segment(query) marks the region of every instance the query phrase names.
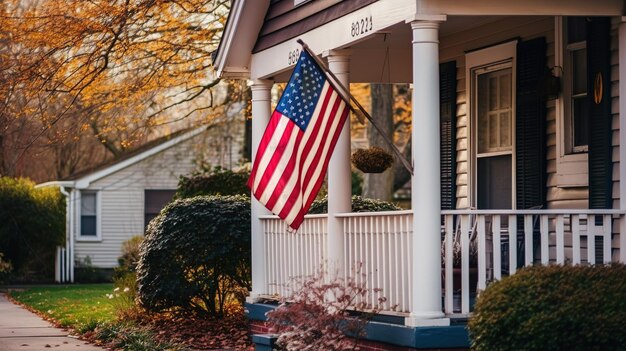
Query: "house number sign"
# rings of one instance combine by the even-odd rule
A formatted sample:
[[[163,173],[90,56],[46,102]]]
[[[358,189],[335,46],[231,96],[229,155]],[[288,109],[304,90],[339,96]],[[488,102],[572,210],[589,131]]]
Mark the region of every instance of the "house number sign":
[[[301,50],[300,48],[296,48],[296,49],[289,51],[288,56],[288,64],[289,66],[294,65],[296,64],[300,54]]]
[[[371,15],[370,16],[366,16],[359,19],[351,23],[351,32],[350,32],[352,37],[356,37],[364,34],[370,31],[372,31],[373,27],[373,19]]]

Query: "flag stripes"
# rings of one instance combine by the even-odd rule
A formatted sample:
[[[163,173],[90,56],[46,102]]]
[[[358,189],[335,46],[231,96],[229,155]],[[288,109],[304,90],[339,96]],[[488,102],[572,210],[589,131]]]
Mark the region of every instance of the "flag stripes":
[[[349,112],[349,106],[341,98],[328,81],[324,80],[318,102],[308,122],[308,126],[303,130],[293,122],[293,119],[277,110],[273,113],[258,150],[249,182],[254,196],[271,211],[286,221],[288,225],[294,229],[298,228],[321,186],[323,182],[328,164],[333,150]]]

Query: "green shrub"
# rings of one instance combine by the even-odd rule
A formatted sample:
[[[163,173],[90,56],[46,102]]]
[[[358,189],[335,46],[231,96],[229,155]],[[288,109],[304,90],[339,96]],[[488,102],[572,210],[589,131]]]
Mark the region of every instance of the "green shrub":
[[[74,274],[75,274],[74,278],[77,283],[100,283],[111,282],[111,269],[101,268],[93,266],[91,259],[88,255],[82,259],[78,258],[75,262]]]
[[[119,266],[114,269],[113,276],[114,291],[111,295],[113,305],[119,318],[123,320],[136,318],[141,312],[136,303],[137,289],[137,280],[136,269],[140,256],[140,246],[144,239],[143,235],[137,235],[122,243],[121,256],[117,258]]]
[[[188,177],[184,176],[180,176],[177,190],[175,198],[188,198],[201,195],[249,195],[250,191],[246,185],[250,174],[247,170],[237,171],[237,172],[219,167],[215,167],[206,173],[198,174],[194,174]]]
[[[5,259],[11,262],[15,273],[22,280],[31,280],[35,279],[48,280],[53,279],[56,246],[63,244],[65,239],[65,198],[60,192],[58,188],[34,188],[34,184],[31,180],[0,177],[0,251],[6,255]]]
[[[4,253],[0,252],[0,284],[3,284],[7,282],[10,275],[12,271],[12,264],[9,262],[4,260],[3,258],[3,254]]]
[[[113,278],[114,280],[122,278],[129,273],[134,273],[139,260],[140,252],[140,245],[144,239],[143,235],[136,235],[127,240],[122,243],[121,252],[121,256],[118,257],[118,267],[115,268]]]
[[[622,264],[614,264],[610,266],[539,266],[522,269],[517,274],[490,285],[478,298],[473,316],[469,323],[470,334],[473,350],[626,350],[626,266]]]
[[[380,200],[363,198],[363,197],[356,195],[352,195],[352,212],[369,212],[392,211],[401,210],[400,207],[392,203]],[[323,199],[313,201],[308,213],[313,214],[328,213],[328,198],[326,195]]]
[[[178,200],[170,204],[149,224],[144,241],[141,246],[140,260],[137,268],[138,298],[142,306],[151,311],[160,311],[174,308],[182,312],[193,312],[216,317],[222,316],[229,304],[236,298],[240,303],[249,288],[251,251],[250,232],[250,199],[243,196],[200,196],[194,198]]]

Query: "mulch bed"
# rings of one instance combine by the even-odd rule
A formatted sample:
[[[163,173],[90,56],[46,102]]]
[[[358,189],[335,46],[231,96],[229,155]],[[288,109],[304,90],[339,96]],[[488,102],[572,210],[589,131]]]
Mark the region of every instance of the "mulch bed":
[[[162,314],[158,315],[152,315],[144,321],[146,327],[153,331],[159,341],[165,341],[181,343],[195,350],[254,350],[249,333],[247,318],[242,313],[240,315],[228,317],[218,320],[212,320],[204,318],[192,317],[175,317]]]

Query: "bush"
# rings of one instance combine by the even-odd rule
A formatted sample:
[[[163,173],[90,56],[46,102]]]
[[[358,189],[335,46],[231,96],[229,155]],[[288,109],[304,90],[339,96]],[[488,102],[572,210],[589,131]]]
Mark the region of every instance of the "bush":
[[[365,336],[367,322],[383,308],[386,298],[381,296],[381,289],[368,289],[366,285],[367,278],[365,274],[361,273],[359,267],[354,274],[349,274],[347,280],[336,276],[330,276],[322,269],[316,274],[311,276],[294,278],[292,286],[298,287],[291,296],[283,298],[279,307],[267,313],[269,327],[272,332],[281,333],[276,343],[280,350],[341,350],[356,349],[358,339]],[[379,295],[373,306],[368,304],[370,294]],[[354,278],[360,274],[360,283]]]
[[[0,252],[0,284],[3,284],[7,282],[10,275],[12,271],[12,265],[10,262],[3,260],[3,253]]]
[[[143,235],[136,235],[122,243],[121,251],[122,255],[118,257],[118,266],[114,270],[114,274],[113,279],[115,280],[123,277],[129,273],[134,273],[139,260],[140,254],[140,245],[144,239]]]
[[[75,273],[75,281],[78,283],[106,283],[111,282],[111,275],[112,271],[111,269],[94,267],[89,256],[87,256],[82,259],[78,258],[75,262],[74,275]]]
[[[622,264],[614,264],[610,266],[539,266],[522,269],[517,274],[490,285],[478,298],[473,316],[469,323],[470,334],[472,341],[472,350],[626,350],[626,266]]]
[[[161,214],[151,221],[147,229],[144,241],[141,246],[140,260],[137,268],[138,298],[142,306],[151,311],[159,311],[174,308],[182,312],[193,312],[216,317],[223,316],[229,303],[242,302],[249,288],[251,251],[250,230],[250,199],[243,196],[200,196],[188,199],[178,200],[165,207]]]
[[[246,184],[250,175],[249,171],[243,170],[237,172],[219,167],[216,167],[206,173],[200,174],[194,174],[189,177],[184,176],[180,176],[177,190],[175,198],[188,198],[201,195],[249,195],[250,191]]]
[[[392,211],[401,210],[400,207],[392,203],[380,200],[363,198],[363,197],[356,195],[352,195],[352,212],[369,212]],[[328,198],[326,195],[323,199],[313,201],[308,213],[313,214],[328,213]]]
[[[20,178],[0,177],[0,232],[0,251],[6,255],[5,259],[12,263],[15,274],[20,276],[21,280],[30,280],[35,279],[52,280],[54,272],[54,262],[56,246],[64,244],[65,238],[65,198],[57,188],[45,188],[35,189],[32,181]]]

